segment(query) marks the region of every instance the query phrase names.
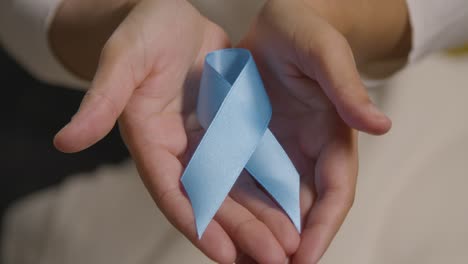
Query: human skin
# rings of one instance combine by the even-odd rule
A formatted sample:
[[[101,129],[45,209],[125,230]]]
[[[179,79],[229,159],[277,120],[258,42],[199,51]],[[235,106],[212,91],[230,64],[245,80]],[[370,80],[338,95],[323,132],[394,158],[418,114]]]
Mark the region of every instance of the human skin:
[[[301,175],[301,207],[304,226],[301,236],[276,204],[244,172],[201,239],[197,239],[191,206],[180,184],[180,177],[187,161],[203,133],[194,114],[195,102],[204,56],[210,51],[230,46],[224,31],[202,16],[186,0],[109,0],[105,1],[81,0],[65,0],[52,23],[50,41],[55,54],[70,71],[93,82],[73,119],[56,136],[54,142],[57,148],[65,152],[77,152],[89,147],[106,135],[118,120],[122,135],[138,168],[139,174],[156,203],[172,224],[209,257],[220,263],[245,262],[252,260],[261,263],[284,263],[288,257],[295,263],[317,263],[338,230],[353,202],[357,172],[357,130],[381,135],[390,129],[391,121],[371,103],[357,73],[355,61],[361,64],[405,55],[407,51],[407,18],[405,1],[355,1],[269,0],[260,13],[240,46],[251,49],[258,64],[272,102],[274,112],[270,128],[287,151]],[[358,17],[354,11],[359,7],[362,11]],[[380,9],[383,4],[388,5],[384,11]]]
[[[291,263],[314,263],[318,262],[342,224],[353,203],[358,169],[357,134],[355,129],[378,135],[386,133],[390,128],[390,120],[380,113],[370,100],[358,74],[356,61],[362,65],[407,55],[409,48],[407,14],[404,1],[400,1],[400,5],[394,5],[397,1],[345,1],[349,6],[338,6],[344,1],[296,1],[270,0],[260,12],[246,37],[241,41],[240,46],[251,50],[258,65],[272,102],[274,112],[270,126],[292,159],[301,175],[301,213],[303,226],[300,236],[292,231],[292,225],[285,215],[277,215],[277,222],[281,218],[289,227],[289,234],[284,226],[270,224],[270,228],[279,241],[300,241],[290,258]],[[351,8],[359,3],[369,9],[369,13],[362,12],[355,18],[356,10]],[[379,6],[387,5],[386,14],[375,17]],[[250,256],[240,258],[239,263],[250,263]]]

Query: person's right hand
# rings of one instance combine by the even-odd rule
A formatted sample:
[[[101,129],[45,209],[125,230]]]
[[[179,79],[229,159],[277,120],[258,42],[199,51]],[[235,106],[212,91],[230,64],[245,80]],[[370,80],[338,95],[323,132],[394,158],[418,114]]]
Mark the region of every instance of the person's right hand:
[[[59,10],[51,29],[50,38],[56,53],[68,68],[83,77],[94,77],[78,111],[69,123],[56,135],[54,143],[59,150],[70,153],[80,151],[94,144],[105,136],[113,127],[118,118],[122,135],[138,168],[139,173],[154,200],[171,223],[177,228],[209,257],[220,263],[232,263],[236,257],[236,246],[231,237],[233,229],[217,222],[211,223],[201,241],[197,237],[192,209],[189,201],[181,188],[180,177],[184,167],[185,153],[200,132],[193,114],[198,86],[198,80],[205,56],[209,51],[230,47],[227,36],[223,30],[205,18],[185,0],[100,1],[90,0],[66,0]],[[121,6],[111,13],[118,1]],[[226,215],[220,219],[228,219],[231,215]],[[98,58],[100,53],[99,65],[95,62]]]

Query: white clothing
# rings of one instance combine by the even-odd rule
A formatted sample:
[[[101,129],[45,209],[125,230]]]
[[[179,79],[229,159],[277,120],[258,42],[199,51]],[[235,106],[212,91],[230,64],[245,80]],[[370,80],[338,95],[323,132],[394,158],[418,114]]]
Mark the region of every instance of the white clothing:
[[[62,0],[0,0],[0,45],[4,47],[28,72],[38,79],[52,84],[63,85],[74,88],[82,88],[87,87],[87,83],[71,74],[58,62],[50,48],[48,40],[48,32],[49,26],[59,5]]]
[[[62,0],[1,0],[0,5],[0,43],[34,76],[42,80],[55,84],[60,84],[65,86],[86,89],[89,84],[69,73],[54,56],[50,48],[47,35],[49,26]],[[425,55],[441,49],[455,47],[468,42],[468,0],[451,0],[447,1],[433,0],[407,0],[412,30],[412,48],[409,58],[410,63],[417,60]],[[265,0],[254,0],[250,1],[242,0],[237,1],[201,0],[191,0],[204,14],[225,28],[234,41],[238,40],[247,27],[253,14],[262,4]]]
[[[442,49],[453,48],[468,43],[468,1],[464,0],[448,0],[444,1],[438,0],[407,0],[408,7],[412,29],[412,50],[410,54],[410,61],[418,60],[426,55]]]

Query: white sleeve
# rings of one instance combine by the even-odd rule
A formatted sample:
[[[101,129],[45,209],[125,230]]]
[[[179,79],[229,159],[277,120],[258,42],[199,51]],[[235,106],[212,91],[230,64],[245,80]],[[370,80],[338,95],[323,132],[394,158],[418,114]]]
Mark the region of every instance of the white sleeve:
[[[439,51],[459,47],[468,43],[468,0],[406,0],[408,9],[411,32],[411,48],[408,57],[382,61],[374,62],[359,69],[363,80],[366,86],[371,88],[380,86],[396,73],[402,70],[407,66],[417,62],[429,54]]]
[[[430,53],[444,49],[453,48],[468,43],[468,0],[407,0],[410,20],[412,31],[412,48],[409,57],[409,62],[415,61]]]
[[[49,25],[54,16],[56,11],[62,0],[0,0],[0,44],[30,73],[35,77],[43,81],[53,84],[82,89],[88,87],[88,82],[80,79],[67,71],[54,55],[49,45],[48,34]]]
[[[79,88],[87,87],[88,83],[78,78],[66,70],[56,58],[50,48],[48,38],[48,28],[57,8],[63,0],[0,0],[0,43],[16,58],[18,62],[37,78],[55,84],[59,84]],[[412,30],[412,47],[409,58],[410,63],[417,60],[434,51],[458,46],[468,42],[468,0],[407,0]]]

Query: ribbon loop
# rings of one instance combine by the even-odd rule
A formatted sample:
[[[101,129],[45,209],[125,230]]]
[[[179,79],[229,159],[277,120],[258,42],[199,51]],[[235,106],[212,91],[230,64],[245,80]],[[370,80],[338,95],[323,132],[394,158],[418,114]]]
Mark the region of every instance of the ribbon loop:
[[[272,112],[271,106],[253,58],[248,50],[240,49],[226,49],[213,52],[207,55],[202,76],[197,108],[197,115],[201,125],[205,128],[206,132],[186,168],[181,180],[192,204],[199,238],[201,237],[210,221],[214,216],[244,168],[269,192],[288,215],[298,230],[300,230],[299,185],[299,175],[285,152],[268,128]]]

